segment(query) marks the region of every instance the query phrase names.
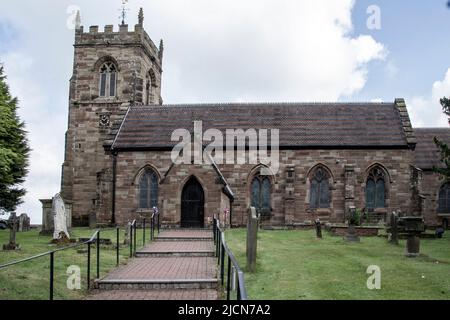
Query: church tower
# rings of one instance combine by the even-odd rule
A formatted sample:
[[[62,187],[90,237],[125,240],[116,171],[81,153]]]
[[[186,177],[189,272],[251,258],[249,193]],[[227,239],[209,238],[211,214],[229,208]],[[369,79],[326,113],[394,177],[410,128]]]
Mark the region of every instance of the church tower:
[[[143,28],[144,14],[141,8],[134,30],[130,30],[124,20],[117,31],[110,25],[105,26],[103,31],[99,31],[98,26],[91,26],[86,33],[82,26],[77,26],[75,33],[73,75],[70,82],[68,128],[66,134],[65,157],[62,171],[61,194],[65,201],[72,204],[73,226],[87,225],[94,218],[97,223],[111,223],[111,201],[101,194],[111,194],[112,172],[112,156],[105,151],[103,146],[108,138],[115,134],[130,105],[162,105],[161,86],[163,51],[162,39],[158,48]]]

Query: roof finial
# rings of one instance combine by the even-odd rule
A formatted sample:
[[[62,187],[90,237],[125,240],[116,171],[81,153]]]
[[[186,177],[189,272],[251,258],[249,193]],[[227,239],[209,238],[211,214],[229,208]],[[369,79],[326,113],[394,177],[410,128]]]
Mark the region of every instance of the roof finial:
[[[164,51],[164,43],[162,38],[160,41],[159,50],[159,52],[158,57],[161,62],[162,62]]]
[[[81,17],[80,10],[77,10],[76,16],[75,19],[75,29],[79,29],[81,26]]]
[[[144,14],[142,6],[139,11],[138,18],[138,24],[141,26],[143,26],[144,18]]]

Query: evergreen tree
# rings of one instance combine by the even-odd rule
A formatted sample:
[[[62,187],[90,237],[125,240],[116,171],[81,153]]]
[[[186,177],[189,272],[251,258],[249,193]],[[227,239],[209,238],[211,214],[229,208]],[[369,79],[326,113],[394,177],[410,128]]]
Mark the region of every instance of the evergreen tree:
[[[22,202],[21,198],[23,197],[26,191],[21,186],[25,179],[27,172],[28,162],[30,150],[26,136],[26,132],[24,128],[24,124],[19,118],[17,114],[18,104],[17,98],[11,97],[4,73],[3,69],[3,65],[0,64],[0,213],[14,211],[18,205]]]
[[[437,146],[438,147],[441,154],[441,160],[443,163],[445,165],[441,168],[434,168],[434,171],[440,174],[446,178],[446,179],[450,179],[450,147],[442,141],[441,141],[436,137],[435,136],[434,141]],[[445,97],[440,100],[442,107],[443,112],[449,117],[448,121],[450,125],[450,100],[450,99]]]

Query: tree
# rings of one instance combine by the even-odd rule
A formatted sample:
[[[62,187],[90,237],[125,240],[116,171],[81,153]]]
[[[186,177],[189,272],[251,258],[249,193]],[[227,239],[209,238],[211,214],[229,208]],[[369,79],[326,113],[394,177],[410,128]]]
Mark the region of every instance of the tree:
[[[443,162],[444,166],[441,168],[434,167],[434,171],[440,174],[446,178],[446,179],[450,179],[450,150],[449,146],[442,141],[441,141],[436,137],[434,137],[434,141],[437,146],[439,149],[441,156],[441,161]],[[450,99],[445,97],[440,100],[444,114],[446,114],[449,118],[448,120],[450,125]]]
[[[17,114],[18,104],[17,98],[11,97],[4,73],[3,67],[0,63],[0,213],[10,212],[15,210],[18,205],[22,202],[21,198],[25,195],[26,191],[20,186],[25,180],[28,164],[30,150],[26,136],[25,125],[19,118]]]

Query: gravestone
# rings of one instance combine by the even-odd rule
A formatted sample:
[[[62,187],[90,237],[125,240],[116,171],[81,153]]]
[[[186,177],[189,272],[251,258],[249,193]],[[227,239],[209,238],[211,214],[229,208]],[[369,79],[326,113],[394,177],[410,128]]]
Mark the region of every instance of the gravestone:
[[[321,222],[319,218],[315,220],[316,233],[316,237],[318,238],[322,238],[322,233]]]
[[[348,224],[347,233],[345,239],[348,242],[360,242],[360,238],[357,234],[354,223],[356,214],[356,209],[353,205],[349,207]]]
[[[8,221],[8,222],[10,229],[10,236],[9,243],[3,245],[3,250],[8,251],[16,250],[20,250],[20,245],[16,243],[16,233],[18,221],[18,219],[15,212],[12,212]]]
[[[54,225],[53,240],[59,242],[67,242],[70,238],[67,226],[67,215],[65,205],[63,200],[59,193],[53,198],[52,207]]]
[[[125,234],[123,244],[125,245],[129,245],[130,243],[131,229],[132,227],[130,222],[129,221],[125,229]]]
[[[19,216],[18,231],[19,232],[25,232],[30,231],[30,219],[27,214],[24,213]]]
[[[420,240],[419,235],[425,231],[425,226],[423,218],[419,216],[407,216],[399,218],[399,229],[402,234],[406,234],[407,238],[406,247],[406,257],[416,257],[420,255]]]
[[[96,213],[95,211],[91,211],[89,214],[89,228],[91,228],[92,229],[97,227],[97,218]]]
[[[247,262],[247,269],[251,272],[256,272],[257,243],[258,220],[256,210],[254,207],[250,207],[248,211],[247,226],[247,244],[246,248]]]
[[[398,215],[395,211],[391,213],[390,220],[390,225],[389,230],[390,236],[389,234],[388,242],[394,244],[398,245],[399,244],[398,239]]]
[[[54,231],[54,225],[52,208],[52,204],[53,200],[51,199],[42,199],[38,200],[42,203],[42,227],[40,233],[40,235],[52,235]]]

